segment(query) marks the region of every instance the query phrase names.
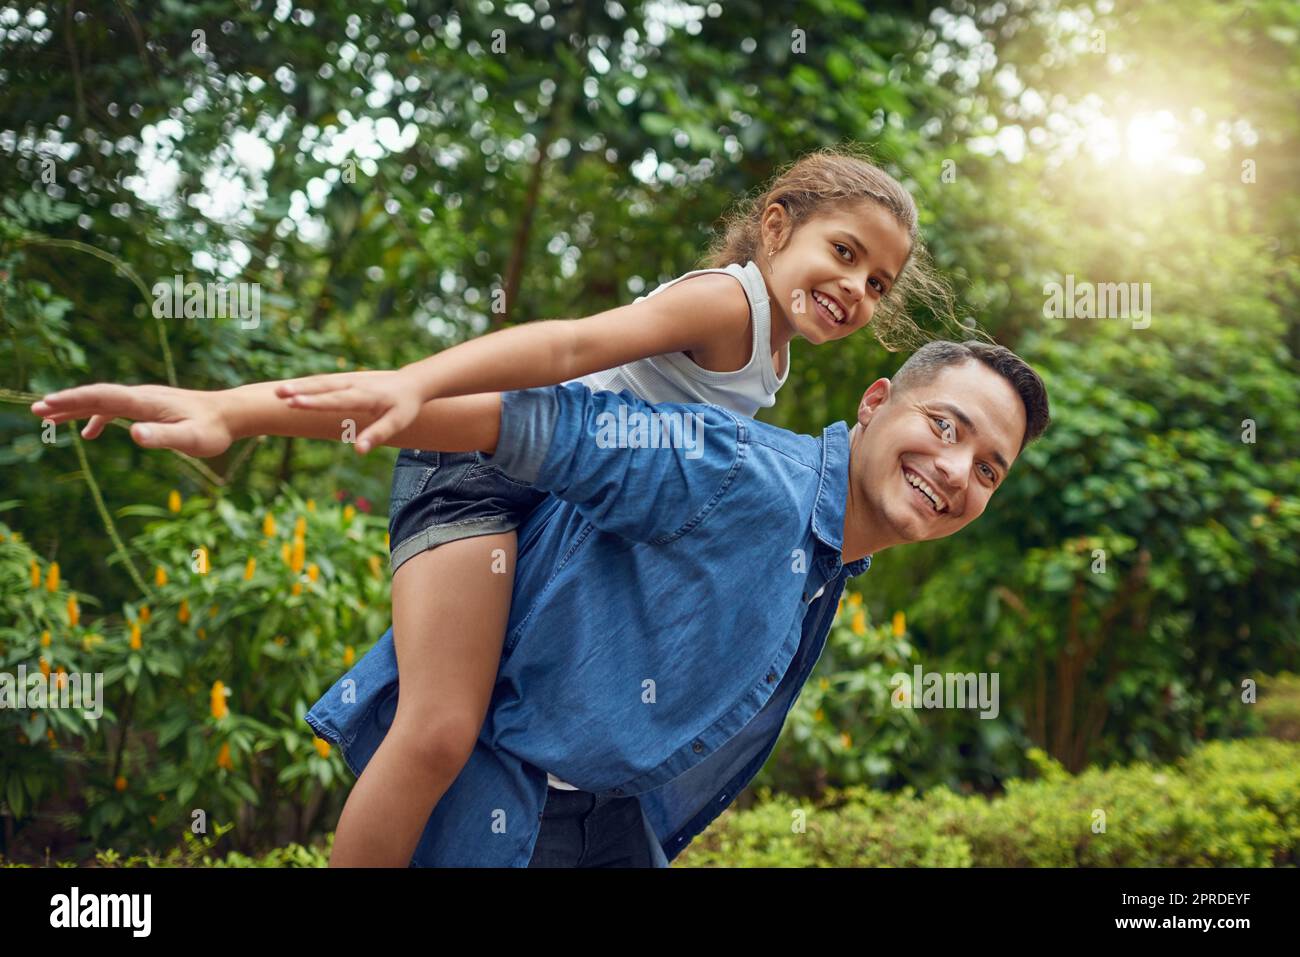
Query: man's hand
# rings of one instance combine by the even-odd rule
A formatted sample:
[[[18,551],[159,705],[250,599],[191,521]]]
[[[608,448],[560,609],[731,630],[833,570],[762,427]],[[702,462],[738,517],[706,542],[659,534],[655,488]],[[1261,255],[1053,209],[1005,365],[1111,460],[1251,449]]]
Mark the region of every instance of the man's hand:
[[[356,452],[364,454],[374,447],[385,443],[416,420],[424,400],[414,377],[398,371],[383,375],[347,373],[324,374],[283,382],[276,387],[275,394],[294,408],[362,414],[376,416],[375,420],[356,437]]]
[[[31,412],[56,423],[90,417],[81,434],[85,439],[96,439],[112,418],[119,416],[138,421],[130,427],[131,438],[141,447],[171,449],[197,457],[213,457],[226,451],[232,442],[232,434],[224,415],[225,408],[221,392],[207,392],[152,385],[129,386],[107,383],[99,383],[51,393],[31,405]]]

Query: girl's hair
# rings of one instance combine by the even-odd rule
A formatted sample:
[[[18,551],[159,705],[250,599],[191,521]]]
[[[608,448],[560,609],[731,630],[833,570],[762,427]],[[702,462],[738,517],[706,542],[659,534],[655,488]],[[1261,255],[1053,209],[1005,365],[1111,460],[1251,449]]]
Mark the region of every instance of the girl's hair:
[[[747,196],[723,219],[722,233],[709,249],[700,268],[720,268],[733,263],[742,265],[758,258],[763,212],[774,202],[786,207],[794,231],[819,215],[866,200],[877,202],[907,231],[911,248],[894,285],[880,302],[869,326],[879,341],[891,351],[918,346],[932,337],[922,334],[907,313],[908,303],[918,301],[950,332],[958,327],[953,316],[952,292],[946,280],[935,270],[927,250],[918,238],[916,205],[908,191],[874,162],[866,148],[854,143],[820,149],[805,155],[782,170],[756,195]]]

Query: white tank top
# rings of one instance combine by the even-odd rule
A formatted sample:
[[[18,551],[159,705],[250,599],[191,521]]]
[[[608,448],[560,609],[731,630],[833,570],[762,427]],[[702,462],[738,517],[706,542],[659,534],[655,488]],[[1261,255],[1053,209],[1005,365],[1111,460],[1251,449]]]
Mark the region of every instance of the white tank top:
[[[661,285],[647,295],[654,295],[689,277],[711,272],[728,273],[741,282],[749,302],[752,334],[750,360],[744,367],[730,373],[702,369],[681,351],[641,359],[576,379],[595,391],[607,390],[616,392],[628,389],[648,402],[704,403],[722,406],[750,418],[760,409],[774,406],[776,392],[784,385],[789,373],[789,345],[783,346],[781,354],[782,373],[778,376],[773,365],[770,335],[771,321],[767,289],[758,266],[751,260],[743,267],[734,263],[722,268],[694,270]],[[580,790],[548,772],[548,786],[566,790]],[[639,302],[647,297],[642,296],[633,301]]]
[[[654,295],[687,278],[705,273],[726,273],[739,280],[749,300],[751,323],[751,356],[745,367],[731,372],[720,372],[703,369],[680,351],[641,359],[576,379],[595,391],[607,390],[616,392],[628,389],[648,402],[705,403],[719,405],[751,418],[759,409],[774,406],[776,392],[784,385],[789,373],[789,344],[781,349],[782,374],[778,377],[772,361],[770,308],[766,286],[758,266],[751,260],[744,267],[733,263],[723,268],[694,270],[659,286],[647,295]],[[634,302],[641,302],[647,296],[640,296]]]

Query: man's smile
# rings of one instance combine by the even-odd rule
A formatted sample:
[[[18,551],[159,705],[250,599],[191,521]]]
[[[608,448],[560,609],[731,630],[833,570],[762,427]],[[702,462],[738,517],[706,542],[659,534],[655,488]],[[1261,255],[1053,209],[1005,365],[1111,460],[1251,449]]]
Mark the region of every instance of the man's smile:
[[[915,471],[903,465],[902,470],[903,477],[910,490],[910,494],[925,511],[931,515],[945,513],[949,510],[949,503],[925,478]]]

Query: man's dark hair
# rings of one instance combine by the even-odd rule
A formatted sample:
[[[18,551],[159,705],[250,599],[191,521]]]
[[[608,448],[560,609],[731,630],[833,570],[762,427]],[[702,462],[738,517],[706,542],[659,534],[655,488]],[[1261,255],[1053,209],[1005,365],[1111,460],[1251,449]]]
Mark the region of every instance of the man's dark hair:
[[[932,380],[943,368],[975,360],[981,362],[1007,379],[1022,401],[1026,414],[1026,427],[1020,450],[1043,433],[1050,420],[1047,391],[1039,375],[1022,359],[1006,347],[977,340],[962,342],[939,340],[929,342],[917,349],[902,365],[891,381],[895,389],[906,390],[912,386]]]

